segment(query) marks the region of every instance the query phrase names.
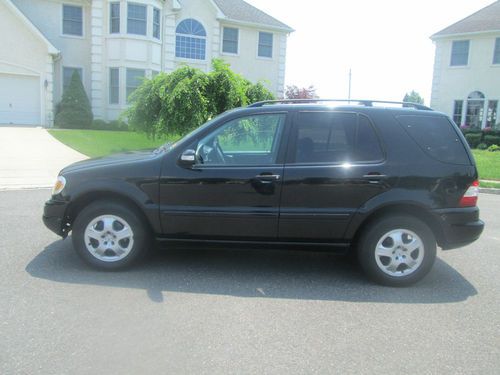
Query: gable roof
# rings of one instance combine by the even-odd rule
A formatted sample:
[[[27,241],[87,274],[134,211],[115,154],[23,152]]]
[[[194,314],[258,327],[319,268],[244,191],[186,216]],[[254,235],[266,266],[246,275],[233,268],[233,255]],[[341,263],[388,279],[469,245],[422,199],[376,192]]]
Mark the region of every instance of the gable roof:
[[[264,12],[242,0],[213,0],[213,2],[225,16],[227,20],[256,25],[267,26],[271,28],[280,29],[287,32],[294,32],[292,28]]]
[[[470,33],[492,31],[500,31],[500,1],[497,1],[484,8],[483,8],[471,15],[432,35],[432,38],[450,35]]]
[[[6,5],[12,12],[15,16],[19,18],[24,25],[40,40],[47,46],[48,52],[49,54],[56,55],[60,53],[53,45],[33,24],[10,0],[5,0]]]

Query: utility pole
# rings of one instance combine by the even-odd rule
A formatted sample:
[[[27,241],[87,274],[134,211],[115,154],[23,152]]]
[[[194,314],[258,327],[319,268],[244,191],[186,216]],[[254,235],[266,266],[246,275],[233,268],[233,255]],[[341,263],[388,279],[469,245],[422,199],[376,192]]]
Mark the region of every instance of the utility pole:
[[[349,72],[349,80],[348,95],[348,99],[350,103],[351,97],[351,90],[352,76],[352,72],[350,67]]]

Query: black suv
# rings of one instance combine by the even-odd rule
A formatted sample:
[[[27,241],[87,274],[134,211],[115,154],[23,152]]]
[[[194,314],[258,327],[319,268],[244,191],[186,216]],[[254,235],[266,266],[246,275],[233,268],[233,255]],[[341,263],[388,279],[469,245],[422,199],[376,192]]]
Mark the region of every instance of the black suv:
[[[72,229],[74,248],[86,262],[103,269],[118,269],[129,265],[143,256],[152,245],[151,240],[170,245],[259,246],[302,249],[325,249],[356,253],[362,267],[374,281],[387,285],[400,286],[414,283],[428,273],[434,263],[437,244],[443,249],[458,248],[479,238],[484,226],[476,206],[478,191],[478,176],[473,157],[459,129],[447,116],[417,104],[367,101],[351,102],[321,100],[305,101],[262,102],[227,112],[210,121],[174,144],[167,144],[153,151],[134,152],[75,163],[60,171],[51,199],[46,203],[43,218],[47,227],[65,238]]]

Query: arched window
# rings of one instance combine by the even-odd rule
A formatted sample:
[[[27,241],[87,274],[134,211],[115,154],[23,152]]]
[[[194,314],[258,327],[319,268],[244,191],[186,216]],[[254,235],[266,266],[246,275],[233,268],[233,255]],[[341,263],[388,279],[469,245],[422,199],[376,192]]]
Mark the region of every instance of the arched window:
[[[206,31],[201,23],[193,19],[185,19],[176,27],[176,57],[192,59],[205,60],[206,48]]]
[[[473,128],[477,128],[481,129],[483,121],[484,114],[484,110],[485,96],[482,92],[478,91],[474,91],[468,95],[467,103],[466,122],[467,125]]]

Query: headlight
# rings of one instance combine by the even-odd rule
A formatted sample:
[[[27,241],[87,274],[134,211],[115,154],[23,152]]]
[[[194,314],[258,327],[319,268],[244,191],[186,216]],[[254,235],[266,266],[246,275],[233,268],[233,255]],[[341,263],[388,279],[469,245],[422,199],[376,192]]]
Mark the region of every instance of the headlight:
[[[56,195],[62,192],[66,184],[66,179],[62,176],[58,176],[52,191],[52,195]]]

